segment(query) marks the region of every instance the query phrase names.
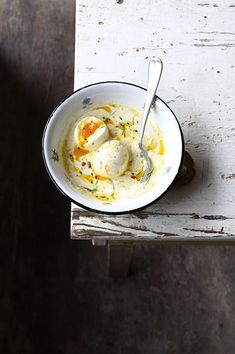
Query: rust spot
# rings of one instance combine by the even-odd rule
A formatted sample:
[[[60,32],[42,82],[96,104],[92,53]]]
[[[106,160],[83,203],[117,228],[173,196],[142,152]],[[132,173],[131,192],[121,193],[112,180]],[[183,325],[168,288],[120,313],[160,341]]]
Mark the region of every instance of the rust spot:
[[[55,161],[58,162],[59,160],[58,151],[57,153],[56,149],[52,149],[52,154],[51,158]]]

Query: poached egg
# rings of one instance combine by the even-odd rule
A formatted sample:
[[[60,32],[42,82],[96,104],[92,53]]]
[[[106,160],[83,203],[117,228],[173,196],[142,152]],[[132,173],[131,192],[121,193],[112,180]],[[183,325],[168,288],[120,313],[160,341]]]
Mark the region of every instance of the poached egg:
[[[129,159],[129,152],[127,147],[122,143],[118,140],[109,140],[102,145],[96,152],[93,159],[93,168],[96,174],[103,177],[108,178],[114,178],[119,176],[123,174],[126,170],[128,165]]]
[[[79,147],[80,148],[89,151],[94,151],[98,149],[108,138],[109,136],[109,130],[105,123],[100,119],[93,116],[89,116],[91,117],[86,117],[79,121],[76,126],[74,130],[74,138],[76,143]]]

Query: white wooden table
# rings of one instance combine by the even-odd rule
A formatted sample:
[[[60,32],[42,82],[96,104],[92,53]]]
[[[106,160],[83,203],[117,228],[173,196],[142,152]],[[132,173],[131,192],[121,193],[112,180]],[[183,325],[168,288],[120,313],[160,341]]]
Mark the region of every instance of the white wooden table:
[[[150,58],[161,57],[164,63],[164,69],[158,93],[160,97],[168,103],[178,117],[184,133],[186,148],[193,158],[196,168],[196,176],[191,183],[183,187],[172,188],[167,195],[155,204],[144,210],[132,214],[116,216],[99,215],[82,209],[73,204],[71,210],[71,238],[78,239],[133,241],[142,240],[172,243],[176,241],[185,242],[235,242],[235,85],[235,2],[224,0],[213,1],[177,0],[125,0],[120,5],[114,0],[77,0],[76,19],[75,89],[94,82],[112,80],[132,82],[146,87],[147,65]]]

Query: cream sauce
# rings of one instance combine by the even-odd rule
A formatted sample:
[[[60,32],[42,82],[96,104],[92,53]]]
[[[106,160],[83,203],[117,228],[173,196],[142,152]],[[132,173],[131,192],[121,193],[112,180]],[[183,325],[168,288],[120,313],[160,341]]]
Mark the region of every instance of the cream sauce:
[[[106,104],[105,106],[91,107],[78,116],[71,118],[71,122],[68,126],[61,140],[59,152],[66,174],[74,187],[91,198],[108,203],[126,199],[134,198],[157,186],[159,176],[163,173],[165,148],[163,134],[155,121],[150,116],[147,124],[143,143],[152,161],[153,169],[150,173],[148,183],[144,184],[139,182],[143,173],[143,162],[140,157],[140,153],[138,148],[139,130],[141,115],[136,109],[127,106],[114,104]],[[96,175],[92,167],[95,151],[80,150],[74,138],[74,130],[79,120],[89,116],[94,116],[104,121],[109,129],[109,139],[116,139],[121,141],[128,148],[130,155],[130,160],[126,172],[122,175],[112,179],[103,177]]]

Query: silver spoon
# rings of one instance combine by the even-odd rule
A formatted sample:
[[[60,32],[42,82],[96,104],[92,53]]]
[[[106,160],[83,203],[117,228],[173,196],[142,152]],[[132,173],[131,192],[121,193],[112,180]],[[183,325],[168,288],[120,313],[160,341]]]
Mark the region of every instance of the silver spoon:
[[[149,64],[148,73],[148,82],[146,98],[143,117],[141,121],[139,136],[139,148],[141,152],[142,157],[144,157],[144,171],[143,175],[141,179],[141,183],[146,183],[149,179],[151,174],[152,168],[152,163],[146,151],[143,147],[143,139],[147,121],[152,103],[160,80],[163,66],[163,64],[160,58],[155,59],[157,60],[150,60]]]

